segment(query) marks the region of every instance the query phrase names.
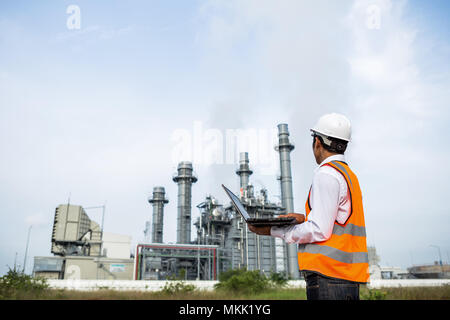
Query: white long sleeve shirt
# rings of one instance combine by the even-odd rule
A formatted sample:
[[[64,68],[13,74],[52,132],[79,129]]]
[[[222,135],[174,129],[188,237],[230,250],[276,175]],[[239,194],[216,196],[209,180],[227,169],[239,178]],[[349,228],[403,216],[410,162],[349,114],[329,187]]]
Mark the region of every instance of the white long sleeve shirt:
[[[349,218],[351,201],[348,192],[347,184],[343,176],[336,170],[328,166],[320,167],[324,164],[333,161],[345,161],[344,155],[334,155],[325,159],[315,170],[311,190],[310,204],[312,209],[308,216],[308,220],[303,223],[292,226],[282,227],[271,227],[271,236],[282,238],[286,243],[311,243],[325,241],[331,236],[333,227],[335,221],[342,224]]]

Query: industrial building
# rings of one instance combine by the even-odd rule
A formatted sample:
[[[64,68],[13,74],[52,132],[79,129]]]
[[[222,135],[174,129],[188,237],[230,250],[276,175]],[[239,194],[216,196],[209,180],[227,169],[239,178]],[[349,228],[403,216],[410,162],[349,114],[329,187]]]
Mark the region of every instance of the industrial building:
[[[298,278],[297,254],[295,245],[287,245],[280,239],[257,235],[249,231],[245,222],[231,204],[221,204],[211,195],[207,196],[204,201],[196,206],[200,211],[200,216],[192,223],[191,205],[192,185],[199,180],[194,172],[192,163],[184,161],[178,164],[177,170],[172,179],[178,185],[177,208],[177,244],[162,244],[164,205],[169,202],[165,197],[165,188],[161,186],[154,187],[152,196],[148,200],[153,208],[151,238],[148,221],[145,233],[152,242],[138,244],[136,250],[136,262],[135,279],[164,279],[175,277],[188,279],[215,280],[218,274],[231,269],[242,268],[249,270],[260,270],[267,274],[274,272],[286,272],[294,279]],[[269,218],[288,212],[294,212],[290,153],[294,147],[290,142],[287,124],[279,124],[278,129],[278,143],[275,149],[280,155],[280,181],[282,204],[271,203],[268,199],[268,191],[263,189],[256,192],[249,179],[253,172],[250,167],[249,155],[246,151],[239,154],[239,165],[235,172],[239,179],[240,189],[238,193],[241,201],[251,217]],[[191,225],[197,227],[196,239],[191,240]]]
[[[78,205],[64,204],[58,206],[55,211],[53,230],[51,240],[52,244],[51,251],[54,255],[53,257],[34,257],[33,275],[53,279],[104,279],[111,280],[132,279],[133,275],[134,259],[130,258],[131,237],[123,235],[103,232],[99,225],[90,219],[84,208]]]

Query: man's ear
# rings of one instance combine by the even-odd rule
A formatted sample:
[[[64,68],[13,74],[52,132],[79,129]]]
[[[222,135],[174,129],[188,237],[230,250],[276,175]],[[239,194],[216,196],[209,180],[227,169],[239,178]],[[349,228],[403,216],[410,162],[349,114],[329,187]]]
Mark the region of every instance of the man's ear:
[[[323,147],[322,146],[322,144],[319,138],[316,136],[315,139],[315,143],[314,147],[317,148]]]

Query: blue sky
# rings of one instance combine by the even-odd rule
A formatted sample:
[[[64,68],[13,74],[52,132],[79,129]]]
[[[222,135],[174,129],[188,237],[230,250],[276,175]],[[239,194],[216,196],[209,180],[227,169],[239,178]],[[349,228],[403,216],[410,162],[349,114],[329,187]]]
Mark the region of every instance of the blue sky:
[[[195,123],[201,123],[204,130],[216,129],[224,135],[227,129],[250,129],[273,130],[279,122],[288,122],[295,147],[292,155],[296,212],[302,212],[315,165],[311,152],[309,129],[321,114],[335,111],[345,113],[353,123],[353,139],[346,157],[359,177],[363,189],[369,245],[375,245],[384,265],[408,267],[412,264],[431,263],[437,259],[437,251],[429,244],[440,245],[444,261],[448,261],[450,216],[445,202],[450,171],[445,165],[450,159],[445,141],[448,137],[450,77],[448,61],[450,56],[448,9],[447,1],[254,1],[75,1],[13,1],[0,3],[0,178],[1,218],[0,275],[13,265],[16,251],[18,262],[22,264],[28,227],[33,224],[27,269],[31,271],[33,255],[50,255],[50,241],[54,209],[71,195],[71,202],[88,207],[106,203],[105,231],[131,235],[134,243],[142,240],[145,223],[151,216],[151,206],[145,201],[155,185],[165,186],[170,201],[166,208],[164,238],[166,242],[176,241],[176,186],[170,178],[177,167],[173,160],[174,132],[185,130],[193,135]],[[193,205],[200,203],[209,192],[222,201],[226,200],[219,187],[222,182],[237,188],[234,164],[203,164],[194,162],[199,179],[193,188]],[[276,172],[268,175],[258,163],[265,159],[249,154],[255,172],[251,179],[257,188],[265,186],[274,202],[279,194]],[[81,13],[81,29],[67,29],[67,6],[77,4]],[[380,9],[380,29],[368,29],[366,8],[374,4]],[[101,213],[94,210],[87,214],[99,222]]]

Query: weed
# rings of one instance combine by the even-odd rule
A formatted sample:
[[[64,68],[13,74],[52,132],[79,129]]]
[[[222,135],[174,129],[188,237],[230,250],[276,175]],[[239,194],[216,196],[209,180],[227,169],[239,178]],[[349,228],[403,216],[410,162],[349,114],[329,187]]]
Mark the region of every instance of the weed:
[[[373,290],[368,290],[362,293],[361,294],[361,299],[364,300],[385,300],[387,295],[387,292],[385,291],[376,290],[372,289]]]
[[[30,275],[26,275],[23,271],[19,271],[14,267],[13,269],[9,268],[9,270],[4,276],[0,277],[0,299],[22,299],[24,298],[38,296],[48,289],[48,285],[44,278],[34,278]]]
[[[283,273],[271,272],[269,279],[275,286],[282,287],[286,285],[289,279],[289,276],[285,273]]]
[[[97,286],[97,289],[102,290],[111,290],[111,288],[107,286]]]
[[[173,282],[168,280],[165,284],[165,285],[161,291],[164,294],[171,294],[169,295],[177,294],[181,294],[190,293],[196,290],[195,286],[191,284],[187,284],[182,281],[177,281]]]
[[[214,286],[216,290],[226,291],[243,294],[257,294],[270,289],[280,288],[286,284],[288,280],[285,275],[278,273],[272,273],[269,278],[259,271],[260,270],[248,271],[245,269],[235,269],[224,272],[219,275],[219,283]]]

